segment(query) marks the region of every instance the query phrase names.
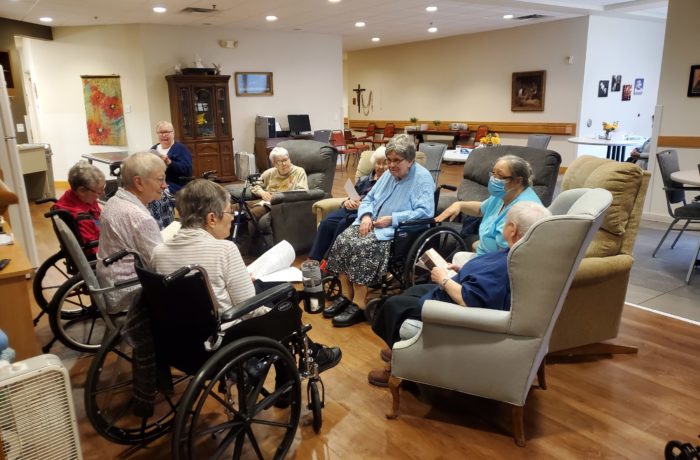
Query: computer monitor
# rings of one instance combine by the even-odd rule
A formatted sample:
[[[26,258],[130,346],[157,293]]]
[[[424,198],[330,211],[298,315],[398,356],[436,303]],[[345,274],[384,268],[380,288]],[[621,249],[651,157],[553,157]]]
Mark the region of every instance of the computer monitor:
[[[304,133],[310,133],[311,129],[309,115],[287,115],[288,120],[290,133],[293,135],[296,135]]]

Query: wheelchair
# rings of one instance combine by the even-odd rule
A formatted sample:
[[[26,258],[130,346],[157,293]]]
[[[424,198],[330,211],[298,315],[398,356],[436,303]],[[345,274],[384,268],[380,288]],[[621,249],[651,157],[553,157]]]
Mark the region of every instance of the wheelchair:
[[[422,284],[430,282],[430,270],[419,262],[420,257],[429,249],[437,251],[445,260],[450,261],[456,252],[467,251],[467,245],[458,231],[447,225],[442,225],[432,218],[402,222],[396,230],[391,246],[388,270],[378,285],[369,286],[370,289],[379,290],[380,295],[367,303],[365,314],[368,320],[372,321],[376,311],[388,296],[396,294],[416,284]],[[331,274],[323,278],[325,298],[332,301],[342,295],[342,287],[337,275]],[[441,189],[455,190],[453,186],[441,185],[435,191],[436,206]]]
[[[220,315],[205,270],[197,265],[186,266],[168,275],[153,273],[142,267],[138,257],[134,255],[137,275],[142,285],[141,295],[129,308],[129,319],[108,338],[95,356],[88,373],[84,393],[86,413],[95,430],[102,436],[115,443],[141,445],[171,432],[171,456],[176,459],[189,459],[230,457],[283,458],[291,446],[300,420],[302,379],[308,379],[306,392],[316,434],[321,430],[324,391],[317,365],[309,353],[308,326],[302,324],[297,291],[287,283],[268,290],[248,300],[238,311]],[[267,313],[238,321],[264,304],[271,309]],[[123,251],[104,260],[110,264],[129,253]],[[156,357],[145,363],[142,357],[150,355]]]

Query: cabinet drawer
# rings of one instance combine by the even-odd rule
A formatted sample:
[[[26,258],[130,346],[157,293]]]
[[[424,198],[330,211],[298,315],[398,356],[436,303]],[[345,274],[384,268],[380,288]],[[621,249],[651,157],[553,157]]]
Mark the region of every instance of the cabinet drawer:
[[[219,143],[213,142],[209,143],[196,143],[196,154],[219,154]]]
[[[203,155],[197,157],[198,173],[201,174],[205,172],[213,170],[217,171],[217,175],[221,173],[218,155]]]

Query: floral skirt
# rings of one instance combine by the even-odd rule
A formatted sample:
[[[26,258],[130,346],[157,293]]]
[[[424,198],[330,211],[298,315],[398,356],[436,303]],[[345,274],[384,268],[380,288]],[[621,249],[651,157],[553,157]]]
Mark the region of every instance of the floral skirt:
[[[379,241],[373,232],[364,237],[359,236],[359,226],[353,225],[341,233],[334,242],[329,253],[327,266],[329,270],[335,273],[345,273],[352,283],[373,286],[379,284],[383,276],[387,272],[391,246],[391,241]]]

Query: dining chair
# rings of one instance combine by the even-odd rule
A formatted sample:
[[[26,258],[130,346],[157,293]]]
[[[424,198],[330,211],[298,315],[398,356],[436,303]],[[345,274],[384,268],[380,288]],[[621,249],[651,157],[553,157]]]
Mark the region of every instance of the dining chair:
[[[341,159],[341,171],[344,163],[346,168],[349,163],[350,157],[353,156],[357,159],[360,152],[367,150],[370,146],[364,145],[360,146],[356,145],[352,147],[347,145],[344,132],[340,130],[333,130],[331,133],[330,144],[338,150],[338,154]],[[345,155],[345,163],[343,160],[343,155]]]
[[[367,143],[371,143],[370,144],[374,141],[375,137],[376,126],[375,123],[368,123],[367,128],[366,126],[365,136],[360,136],[356,138],[357,142]]]
[[[386,145],[389,141],[395,134],[395,125],[392,123],[387,123],[382,131],[379,135],[375,135],[375,139],[373,142],[373,147],[376,147],[376,145]]]
[[[700,223],[700,203],[696,202],[687,203],[685,196],[686,191],[699,191],[700,187],[689,187],[682,184],[671,179],[671,174],[680,170],[679,165],[677,151],[672,149],[664,150],[656,154],[665,192],[668,212],[673,219],[653,253],[651,257],[655,257],[659,249],[667,237],[671,230],[677,230],[673,227],[681,220],[686,221],[671,246],[672,250],[684,231],[699,231],[699,229],[687,228],[690,223]]]
[[[438,182],[443,157],[447,147],[447,144],[439,143],[425,142],[419,144],[418,150],[426,154],[426,162],[425,166],[432,175],[436,185]]]

